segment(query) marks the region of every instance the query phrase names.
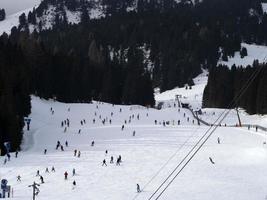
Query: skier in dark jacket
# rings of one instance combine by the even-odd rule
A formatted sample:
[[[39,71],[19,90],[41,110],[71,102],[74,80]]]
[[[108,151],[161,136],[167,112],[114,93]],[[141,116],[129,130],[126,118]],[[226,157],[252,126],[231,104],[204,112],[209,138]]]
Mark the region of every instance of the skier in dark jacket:
[[[67,170],[66,172],[65,170],[64,177],[66,181],[68,177],[68,175]]]
[[[210,162],[213,164],[215,164],[215,162],[211,159],[213,158],[209,157]]]
[[[75,168],[73,168],[72,173],[73,176],[75,176],[76,172]]]
[[[40,176],[41,183],[44,183],[44,180],[42,176]]]
[[[140,193],[141,191],[139,184],[137,184],[137,192]]]
[[[105,158],[102,163],[102,166],[105,166],[103,165],[107,166]]]

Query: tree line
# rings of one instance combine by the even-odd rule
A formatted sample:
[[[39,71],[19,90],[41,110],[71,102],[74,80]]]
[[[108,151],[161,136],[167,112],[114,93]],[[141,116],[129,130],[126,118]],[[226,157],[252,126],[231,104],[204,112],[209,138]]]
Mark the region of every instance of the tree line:
[[[233,65],[230,70],[228,66],[220,66],[212,68],[209,75],[208,83],[204,91],[203,100],[203,107],[229,108],[242,107],[250,114],[267,114],[267,67],[266,63],[260,64],[255,60],[252,66],[242,67],[237,67]],[[247,84],[251,78],[255,71],[261,71],[257,75],[249,85]],[[240,98],[236,98],[241,94],[242,91],[242,95]]]

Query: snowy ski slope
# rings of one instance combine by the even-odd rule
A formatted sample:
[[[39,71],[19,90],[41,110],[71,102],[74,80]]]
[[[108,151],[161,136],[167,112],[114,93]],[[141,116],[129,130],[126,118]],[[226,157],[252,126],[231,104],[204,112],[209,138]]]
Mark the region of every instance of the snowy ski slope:
[[[125,106],[94,102],[90,104],[66,104],[52,101],[46,101],[33,96],[32,98],[31,131],[25,131],[22,150],[16,159],[12,153],[11,161],[4,165],[4,157],[0,157],[0,178],[7,178],[13,189],[13,199],[22,200],[31,199],[32,191],[28,186],[34,182],[40,183],[39,177],[35,177],[38,169],[46,182],[40,186],[40,193],[37,197],[38,200],[59,200],[74,199],[85,200],[147,200],[157,188],[173,170],[209,128],[203,125],[198,126],[189,111],[173,106],[174,101],[169,101],[169,107],[161,110],[150,109],[140,106]],[[249,132],[246,128],[226,127],[220,127],[216,131],[195,157],[162,195],[159,199],[170,200],[178,199],[189,200],[252,200],[265,199],[267,194],[267,169],[267,146],[263,144],[266,140],[266,135],[261,132],[256,133],[252,128]],[[215,109],[209,109],[203,117],[211,121],[215,119],[213,112],[218,115],[219,111]],[[120,166],[108,163],[112,155],[115,161],[120,154],[123,158]],[[68,118],[70,122],[70,128],[64,133],[64,128],[60,123]],[[58,140],[64,145],[64,151],[54,149]],[[227,120],[232,123],[236,123],[234,111]],[[195,86],[189,94],[194,97],[193,92],[197,94],[201,91]],[[74,149],[81,151],[81,158],[74,157]],[[205,75],[197,78],[199,84],[204,84]],[[141,185],[142,192],[137,194],[136,189],[137,182]],[[261,120],[260,116],[248,116],[256,122]],[[64,180],[64,171],[69,173],[69,180]],[[22,182],[17,182],[16,176],[21,175]],[[163,120],[170,121],[169,125],[163,126]],[[107,159],[107,166],[102,166],[103,159]],[[72,168],[75,168],[77,174],[72,176]],[[71,185],[73,180],[78,184],[75,188]],[[55,173],[51,172],[52,165],[57,169]],[[86,124],[81,125],[80,121],[86,119]],[[44,173],[47,166],[51,173]],[[64,144],[66,139],[69,144],[68,148]],[[101,121],[108,118],[104,126]],[[216,163],[211,165],[209,157]],[[43,154],[44,149],[47,149],[47,155]],[[120,130],[124,123],[126,129]],[[219,136],[221,144],[216,143]],[[90,145],[94,139],[95,145]],[[52,115],[51,108],[55,111]],[[136,135],[132,136],[135,129]],[[107,149],[109,154],[104,154]],[[172,94],[168,98],[173,99]],[[128,122],[131,115],[131,123]],[[81,128],[81,134],[77,133]],[[177,124],[180,119],[181,125]],[[139,113],[139,120],[136,118]],[[183,96],[188,96],[185,92]],[[161,99],[157,95],[156,99]],[[156,195],[151,199],[156,199]]]

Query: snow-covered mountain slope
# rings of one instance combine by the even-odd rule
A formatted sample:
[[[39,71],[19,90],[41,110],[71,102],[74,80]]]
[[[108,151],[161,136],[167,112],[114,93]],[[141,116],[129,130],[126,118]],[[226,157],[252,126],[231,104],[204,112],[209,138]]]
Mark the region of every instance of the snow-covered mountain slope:
[[[243,66],[252,65],[254,60],[258,60],[260,64],[266,62],[267,56],[266,58],[267,52],[267,47],[265,46],[258,45],[252,44],[241,43],[241,47],[245,47],[247,50],[248,55],[243,58],[241,58],[240,53],[239,51],[235,53],[234,57],[228,57],[228,61],[224,61],[220,60],[217,65],[221,64],[229,66],[227,67],[232,67],[232,65],[241,66],[241,65]]]
[[[31,131],[25,131],[22,149],[17,159],[13,157],[4,165],[0,165],[0,178],[7,178],[13,189],[14,199],[25,200],[31,198],[32,192],[28,186],[34,181],[41,183],[36,175],[37,169],[44,178],[45,183],[41,184],[38,199],[43,200],[63,200],[67,199],[96,200],[115,200],[148,199],[157,188],[180,162],[209,128],[203,125],[198,126],[189,111],[170,103],[170,107],[161,110],[157,110],[136,105],[130,106],[113,105],[105,103],[81,104],[67,104],[51,101],[45,101],[32,96]],[[234,200],[238,199],[247,200],[254,200],[263,199],[267,193],[266,184],[267,146],[262,143],[266,140],[266,135],[251,129],[232,127],[219,127],[196,156],[163,194],[160,199],[169,200],[175,199],[192,200],[211,200],[215,198],[219,200]],[[213,121],[220,111],[214,109],[206,110],[205,120]],[[109,162],[112,155],[115,160],[120,154],[123,158],[120,167]],[[205,84],[206,78],[204,73],[195,79],[196,85]],[[54,149],[58,140],[64,147],[64,151]],[[64,131],[66,125],[61,126],[62,121],[68,119],[71,126]],[[180,94],[185,97],[195,96],[181,89]],[[227,120],[235,124],[237,120],[232,113]],[[75,148],[82,153],[80,158],[73,156]],[[141,185],[142,193],[136,193],[136,183]],[[50,172],[53,165],[57,172],[44,173],[47,166]],[[155,98],[167,100],[167,92],[163,95]],[[68,180],[64,180],[65,170],[70,174]],[[21,175],[22,181],[17,183],[16,176]],[[74,179],[78,183],[76,187],[71,186]],[[101,166],[104,158],[107,162],[107,166]],[[169,125],[163,126],[163,121],[169,121]],[[0,157],[0,163],[4,163],[4,157]],[[214,165],[209,161],[210,156],[215,163]],[[65,140],[69,143],[68,147],[64,146]],[[72,176],[73,167],[77,174]],[[219,136],[221,144],[216,143]],[[91,146],[91,141],[95,141],[95,145]],[[47,154],[42,153],[47,148]],[[121,130],[123,123],[125,128]],[[256,120],[257,116],[251,117]],[[169,97],[173,98],[171,92]],[[105,124],[101,121],[105,119]],[[85,120],[85,124],[80,123]]]
[[[171,90],[166,91],[162,93],[159,93],[159,89],[156,89],[155,98],[155,99],[157,103],[162,102],[166,102],[171,105],[175,100],[176,95],[182,96],[178,99],[183,103],[188,103],[191,105],[192,109],[197,110],[201,108],[202,106],[202,102],[203,92],[208,80],[208,72],[207,70],[203,70],[203,71],[200,75],[193,79],[195,85],[190,89],[186,86],[181,88],[175,88]]]
[[[0,35],[2,35],[5,31],[5,33],[10,34],[12,28],[15,26],[17,27],[19,23],[19,16],[24,13],[27,15],[33,8],[29,8],[27,9],[11,15],[8,15],[4,21],[0,21]]]
[[[38,6],[40,4],[41,0],[19,0],[21,1],[15,0],[1,0],[0,3],[0,8],[4,8],[6,13],[8,16],[16,13],[29,8],[33,8],[34,6]]]

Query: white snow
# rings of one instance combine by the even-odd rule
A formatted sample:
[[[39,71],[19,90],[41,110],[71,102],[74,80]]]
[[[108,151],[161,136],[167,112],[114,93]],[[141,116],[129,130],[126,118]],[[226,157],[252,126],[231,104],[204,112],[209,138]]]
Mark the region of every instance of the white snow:
[[[221,64],[226,65],[230,68],[231,66],[235,64],[237,66],[242,66],[246,67],[248,65],[252,65],[254,60],[258,60],[260,64],[266,62],[267,56],[266,58],[267,52],[267,47],[265,46],[258,45],[252,44],[241,43],[241,46],[246,48],[247,50],[248,56],[246,56],[243,58],[241,58],[240,53],[239,51],[235,53],[234,57],[228,57],[228,61],[225,61],[219,60],[218,65]]]
[[[25,131],[22,149],[18,158],[14,158],[14,153],[11,159],[6,165],[0,165],[0,178],[7,178],[14,191],[14,199],[25,200],[31,198],[32,191],[28,186],[35,181],[39,183],[39,178],[35,176],[38,169],[46,182],[40,186],[41,192],[36,199],[45,200],[64,200],[68,199],[93,200],[105,200],[148,199],[157,188],[204,134],[210,128],[204,125],[198,126],[189,111],[182,108],[178,109],[171,104],[174,95],[178,93],[187,98],[190,103],[194,104],[196,94],[200,94],[207,81],[207,72],[205,71],[194,79],[195,85],[190,92],[182,88],[156,95],[157,100],[169,100],[170,106],[161,110],[157,110],[136,105],[125,106],[94,102],[90,104],[67,104],[51,101],[42,100],[37,97],[32,96],[31,131]],[[265,133],[261,132],[256,133],[254,129],[234,127],[222,127],[218,128],[201,150],[164,193],[160,199],[169,200],[177,199],[190,200],[226,200],[253,200],[264,199],[267,194],[267,173],[266,169],[267,161],[267,146],[262,143],[267,140]],[[248,116],[241,110],[241,121],[245,118],[246,122],[257,123],[261,121],[263,125],[267,125],[267,118],[258,116]],[[222,110],[218,109],[204,109],[205,114],[200,116],[204,119],[213,122]],[[64,147],[65,151],[55,150],[57,140],[64,144],[67,139],[70,147]],[[115,161],[119,155],[123,156],[121,166],[109,163],[110,156],[114,156]],[[234,110],[225,121],[234,124],[238,121]],[[65,134],[61,122],[68,117],[70,121],[70,125]],[[74,157],[72,152],[76,149],[82,152],[80,158]],[[46,166],[51,170],[51,166],[55,166],[56,172],[45,173]],[[140,184],[142,192],[136,194],[136,183]],[[16,182],[16,175],[21,175],[23,182]],[[69,173],[69,180],[64,180],[64,171]],[[107,167],[101,165],[103,158],[107,160]],[[168,126],[163,126],[163,120],[171,122]],[[73,189],[72,184],[73,179],[77,182],[77,186]],[[73,176],[70,174],[75,167],[77,175]],[[87,124],[81,125],[79,122],[85,118]],[[121,127],[125,120],[128,120],[122,132]],[[46,147],[48,151],[47,155],[42,154]],[[214,165],[210,163],[209,156],[214,160]],[[217,137],[220,137],[221,144],[217,144]],[[129,124],[129,118],[132,114],[134,116]],[[101,121],[108,118],[104,126]],[[137,136],[131,136],[135,129]],[[95,146],[89,146],[94,139]],[[3,163],[4,157],[0,157],[0,163]],[[53,115],[50,110],[51,106],[54,111]],[[153,121],[157,119],[157,126]],[[140,119],[136,120],[139,113]],[[181,124],[176,124],[179,119]],[[81,134],[77,133],[81,128]],[[108,120],[112,119],[111,125]],[[108,150],[107,156],[104,151]],[[97,120],[95,125],[93,119]],[[111,118],[111,111],[114,115]]]
[[[42,0],[0,0],[0,8],[4,8],[6,12],[6,15],[11,15],[26,9],[31,8],[32,8],[39,5],[41,1]]]
[[[72,24],[76,24],[80,23],[80,19],[81,13],[77,11],[78,12],[72,12],[67,9],[64,10],[66,10],[66,14],[68,22]]]
[[[262,3],[262,8],[264,13],[267,13],[267,3]]]
[[[15,26],[17,27],[19,24],[19,16],[24,13],[26,14],[26,17],[30,11],[34,9],[33,8],[29,8],[29,9],[24,10],[14,14],[6,16],[6,19],[4,21],[0,21],[0,34],[1,36],[4,32],[8,34],[12,33],[11,32],[11,29]]]
[[[205,70],[203,70],[202,74],[193,79],[195,85],[192,86],[192,89],[189,89],[189,87],[185,87],[179,88],[178,87],[171,90],[166,91],[162,93],[160,93],[156,92],[155,96],[155,100],[159,103],[160,102],[166,102],[171,105],[175,101],[175,97],[176,95],[180,95],[182,96],[178,99],[183,103],[190,103],[191,107],[195,110],[199,110],[202,106],[202,102],[203,92],[208,80],[208,72]]]

